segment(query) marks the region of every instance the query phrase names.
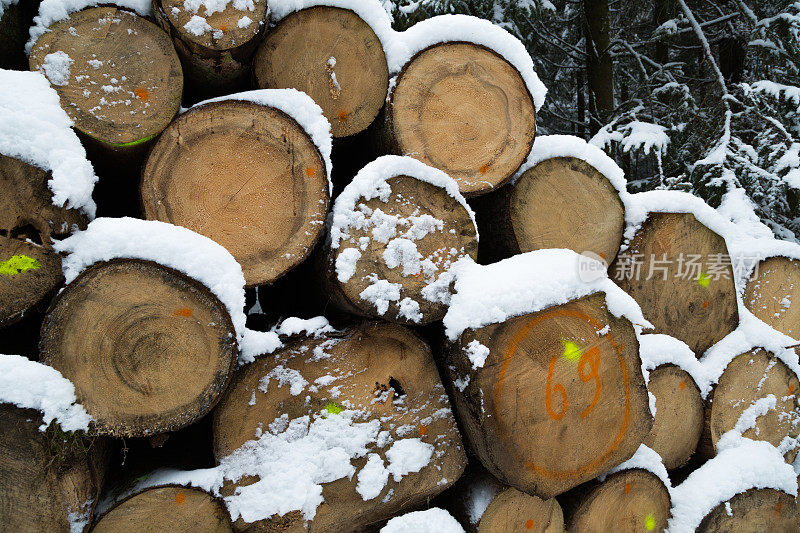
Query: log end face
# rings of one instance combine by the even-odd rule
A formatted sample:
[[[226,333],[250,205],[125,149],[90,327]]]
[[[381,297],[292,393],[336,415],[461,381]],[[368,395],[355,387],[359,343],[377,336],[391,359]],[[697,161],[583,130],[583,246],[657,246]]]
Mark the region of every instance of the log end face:
[[[790,495],[774,489],[750,489],[718,505],[704,518],[697,530],[702,533],[734,531],[749,531],[792,532],[797,531],[799,519],[795,499]]]
[[[782,333],[794,338],[800,337],[800,303],[796,303],[800,298],[800,261],[783,257],[770,257],[760,263],[748,282],[743,297],[744,306],[757,317]]]

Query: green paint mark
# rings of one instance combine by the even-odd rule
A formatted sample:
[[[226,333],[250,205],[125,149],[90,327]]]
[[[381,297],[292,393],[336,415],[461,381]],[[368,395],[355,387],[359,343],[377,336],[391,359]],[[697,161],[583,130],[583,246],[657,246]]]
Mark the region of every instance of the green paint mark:
[[[567,359],[573,361],[581,357],[583,351],[578,344],[573,342],[562,339],[562,344],[564,348],[563,352],[563,356]]]
[[[112,146],[119,148],[129,147],[144,143],[154,138],[156,135],[150,135],[140,139],[125,143],[115,144],[117,143],[112,143]]]
[[[707,274],[701,272],[698,276],[697,281],[698,284],[702,287],[708,287],[711,281],[711,277]]]
[[[654,530],[656,525],[656,521],[654,515],[651,513],[645,517],[645,527],[648,531],[652,531]]]
[[[342,406],[334,402],[330,402],[325,405],[324,410],[327,414],[338,415],[344,410]]]
[[[0,275],[16,275],[31,270],[39,269],[41,266],[40,261],[23,254],[12,256],[10,259],[0,262]]]

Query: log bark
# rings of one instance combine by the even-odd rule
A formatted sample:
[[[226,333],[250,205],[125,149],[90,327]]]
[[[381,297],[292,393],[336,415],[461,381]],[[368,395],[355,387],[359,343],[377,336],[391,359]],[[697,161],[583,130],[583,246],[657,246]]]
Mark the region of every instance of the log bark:
[[[798,400],[798,392],[800,385],[797,375],[780,360],[768,351],[761,349],[756,349],[735,357],[727,366],[706,401],[704,433],[700,448],[705,457],[715,456],[717,442],[723,434],[734,428],[742,413],[756,401],[772,393],[776,398],[776,408],[757,418],[756,426],[744,432],[742,436],[755,440],[765,440],[777,447],[786,436],[797,437],[800,433],[800,404]],[[793,448],[784,455],[788,463],[792,464],[799,450]]]
[[[794,338],[800,337],[800,261],[777,256],[768,258],[760,262],[754,276],[748,281],[743,298],[745,306],[758,318],[779,331]]]
[[[572,157],[559,157],[545,160],[523,173],[514,184],[475,199],[471,203],[476,212],[481,237],[481,261],[489,263],[521,253],[546,248],[567,248],[579,253],[589,251],[601,257],[608,263],[614,260],[621,244],[624,228],[624,207],[616,190],[607,178],[586,162]]]
[[[62,107],[72,120],[77,131],[113,153],[135,150],[155,137],[166,127],[178,111],[183,88],[183,78],[180,63],[168,35],[150,21],[129,11],[112,7],[92,7],[72,14],[67,18],[54,23],[35,43],[29,57],[31,71],[43,69],[47,75],[46,60],[51,53],[63,52],[72,60],[65,80],[50,73],[49,78],[60,97]]]
[[[268,32],[255,55],[253,67],[256,81],[260,88],[294,88],[305,92],[319,104],[330,123],[333,137],[348,137],[363,131],[374,121],[385,102],[388,88],[389,75],[385,54],[381,43],[371,27],[352,11],[333,7],[318,6],[304,9],[287,16]]]
[[[449,351],[450,381],[456,385],[453,391],[454,403],[467,440],[484,466],[498,479],[524,492],[550,498],[591,479],[631,457],[650,431],[652,424],[635,333],[629,321],[609,314],[603,294],[596,294],[569,303],[507,320],[503,323],[466,331]],[[465,352],[476,347],[476,342],[489,349],[489,353],[482,367],[474,369]]]
[[[252,2],[253,9],[237,9],[236,3],[227,4],[222,11],[216,11],[209,15],[205,8],[194,13],[185,7],[183,0],[152,0],[154,17],[159,25],[170,35],[182,65],[190,100],[197,101],[216,96],[247,90],[251,81],[253,56],[267,24],[267,1]],[[210,27],[198,35],[186,27],[194,16],[201,16]]]
[[[212,533],[224,533],[232,531],[229,515],[221,500],[200,489],[169,485],[148,488],[126,497],[116,502],[96,520],[91,533],[137,533],[143,531],[185,533],[205,532]]]
[[[624,470],[610,475],[602,483],[581,487],[563,495],[560,499],[564,510],[568,531],[575,532],[644,531],[657,532],[664,531],[670,516],[671,500],[668,489],[657,476],[646,470],[636,468]]]
[[[719,533],[732,531],[753,533],[766,531],[780,533],[796,532],[798,528],[798,514],[794,498],[789,494],[773,489],[750,489],[736,495],[728,501],[717,505],[703,520],[697,529],[698,533]],[[730,506],[730,515],[726,506],[727,502]]]
[[[83,532],[85,528],[76,524],[82,517],[88,523],[99,495],[107,464],[106,445],[99,439],[87,437],[83,432],[65,433],[54,423],[45,431],[38,430],[42,422],[41,412],[30,409],[22,409],[10,404],[0,404],[0,505],[0,532]],[[70,514],[76,526],[71,529]]]
[[[348,237],[340,242],[338,248],[325,247],[324,264],[320,265],[323,289],[337,307],[360,316],[382,318],[406,324],[426,324],[442,319],[448,307],[440,300],[426,298],[426,287],[432,283],[456,261],[464,257],[477,258],[478,241],[475,226],[467,210],[444,189],[409,176],[401,175],[389,178],[386,182],[392,191],[384,201],[380,196],[366,201],[363,197],[356,204],[357,210],[364,206],[371,212],[379,209],[388,216],[398,217],[397,236],[412,240],[422,261],[430,260],[437,269],[428,272],[421,266],[413,272],[386,259],[387,251],[394,239],[382,242],[373,235],[374,226],[369,225],[362,228],[349,228]],[[387,311],[381,314],[375,304],[360,295],[376,280],[375,275],[378,279],[401,285],[399,298],[388,303]],[[415,217],[428,216],[442,222],[442,226],[419,236],[409,229]],[[336,262],[354,253],[359,256],[354,265],[355,272],[345,280],[337,275]],[[407,312],[402,303],[408,297],[419,305],[420,316]]]
[[[653,427],[644,443],[659,454],[665,467],[670,470],[680,467],[687,463],[697,448],[704,425],[704,403],[697,385],[688,373],[675,365],[667,364],[658,367],[649,373],[648,391],[656,397],[656,410]]]
[[[385,150],[392,153],[409,155],[444,171],[458,182],[460,191],[466,196],[478,196],[501,186],[517,171],[531,150],[535,133],[535,109],[532,97],[518,71],[496,52],[472,43],[450,42],[432,46],[420,52],[409,61],[398,75],[387,104],[384,138]]]
[[[214,449],[217,460],[226,457],[284,415],[291,420],[324,412],[334,417],[343,409],[363,410],[364,414],[358,421],[380,420],[381,431],[387,431],[390,441],[406,438],[418,438],[435,447],[428,465],[403,477],[399,482],[390,477],[378,496],[366,500],[356,491],[357,475],[322,484],[323,503],[317,508],[315,518],[306,523],[298,511],[247,524],[241,518],[233,523],[236,531],[354,531],[392,516],[401,510],[421,504],[453,484],[461,474],[466,463],[461,441],[429,348],[420,338],[401,326],[385,323],[368,323],[342,332],[341,336],[306,340],[289,346],[274,356],[263,357],[239,371],[214,414]],[[289,386],[276,385],[273,379],[264,393],[258,383],[280,365],[299,372],[308,384],[314,384],[293,395]],[[365,465],[366,457],[351,461],[358,471]],[[369,450],[383,457],[385,443]],[[229,484],[221,489],[222,494],[232,493],[237,486]],[[247,485],[259,479],[240,480],[238,485]]]
[[[178,117],[165,131],[153,147],[143,170],[141,193],[144,215],[151,220],[159,220],[183,226],[211,238],[226,248],[242,266],[248,287],[272,282],[306,258],[323,232],[329,201],[327,173],[321,154],[308,135],[296,121],[277,109],[244,101],[222,101],[199,106]]]
[[[117,436],[149,436],[183,427],[199,419],[212,408],[227,385],[237,353],[235,332],[228,311],[209,289],[184,274],[151,262],[136,260],[113,260],[89,267],[62,291],[53,303],[42,326],[40,345],[41,360],[58,370],[75,385],[78,400],[94,419],[95,428],[99,433]]]
[[[738,327],[738,312],[733,275],[726,244],[723,238],[699,222],[691,213],[651,213],[648,218],[630,242],[629,248],[617,258],[610,268],[610,277],[639,303],[645,316],[655,327],[654,333],[665,333],[684,341],[699,357],[709,348]]]

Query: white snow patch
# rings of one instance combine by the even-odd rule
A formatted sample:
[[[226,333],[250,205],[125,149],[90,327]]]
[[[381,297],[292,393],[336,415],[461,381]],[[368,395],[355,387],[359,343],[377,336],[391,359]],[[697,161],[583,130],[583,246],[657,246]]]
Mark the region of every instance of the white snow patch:
[[[490,349],[477,340],[472,340],[465,349],[465,353],[472,364],[473,369],[481,368],[484,366],[486,359],[490,353]]]
[[[253,23],[252,19],[246,16],[243,16],[243,17],[239,19],[237,23],[237,27],[243,29],[248,27]]]
[[[335,263],[335,269],[338,281],[345,283],[350,280],[355,273],[356,269],[356,265],[362,254],[357,248],[349,248],[342,251],[337,257]]]
[[[389,473],[385,467],[382,459],[378,454],[372,453],[368,455],[367,463],[358,474],[358,483],[356,489],[365,501],[378,497],[388,481]]]
[[[386,457],[390,463],[387,469],[388,473],[392,474],[394,481],[399,482],[403,476],[413,472],[418,472],[429,463],[434,451],[434,447],[430,444],[424,442],[418,438],[409,438],[395,441],[386,453]]]
[[[70,70],[71,66],[74,62],[64,51],[58,51],[45,55],[44,62],[42,68],[46,76],[52,85],[63,86],[69,84]]]
[[[432,508],[427,510],[410,512],[400,516],[392,518],[380,531],[380,533],[464,533],[464,530],[455,518],[454,518],[446,511],[440,508]]]
[[[664,484],[669,491],[672,487],[667,471],[659,454],[642,443],[632,457],[599,477],[600,481],[604,481],[607,476],[614,473],[626,470],[635,469],[643,469],[657,476]]]
[[[644,371],[649,372],[661,365],[668,364],[674,364],[688,373],[695,382],[700,390],[702,397],[705,398],[712,388],[711,378],[707,370],[697,358],[692,350],[684,342],[664,334],[643,334],[638,336],[639,342],[639,351]]]
[[[213,31],[212,26],[208,23],[206,19],[202,17],[197,15],[193,15],[189,21],[183,26],[186,31],[191,34],[196,36],[200,36],[207,32]]]

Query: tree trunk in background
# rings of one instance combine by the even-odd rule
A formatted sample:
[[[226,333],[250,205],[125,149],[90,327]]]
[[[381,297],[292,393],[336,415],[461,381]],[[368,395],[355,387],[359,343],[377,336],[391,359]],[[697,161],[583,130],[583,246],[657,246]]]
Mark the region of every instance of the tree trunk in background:
[[[607,122],[614,108],[613,80],[612,61],[609,51],[610,41],[608,0],[583,0],[584,13],[586,24],[587,79],[591,105],[590,110],[595,120],[590,122],[590,132],[593,136],[599,129],[601,125]]]
[[[660,26],[671,18],[674,11],[674,0],[656,0],[653,12],[654,19],[653,21],[656,28]],[[669,45],[665,37],[655,43],[654,60],[658,63],[663,64],[668,61],[669,53]]]

